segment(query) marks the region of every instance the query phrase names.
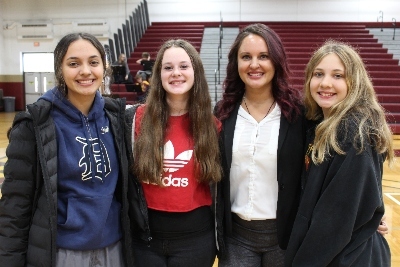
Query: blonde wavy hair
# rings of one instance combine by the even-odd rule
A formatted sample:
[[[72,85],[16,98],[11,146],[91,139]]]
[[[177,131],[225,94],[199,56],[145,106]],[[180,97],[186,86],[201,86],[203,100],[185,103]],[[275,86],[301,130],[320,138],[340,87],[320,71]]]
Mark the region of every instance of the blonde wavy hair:
[[[179,47],[184,49],[190,58],[194,71],[194,82],[193,86],[189,92],[188,109],[190,124],[190,133],[193,137],[195,146],[194,151],[196,173],[198,182],[216,182],[221,180],[222,174],[222,168],[220,162],[220,155],[218,137],[218,130],[216,124],[216,119],[212,113],[211,101],[207,81],[205,75],[203,64],[197,51],[188,41],[180,39],[173,39],[165,42],[159,50],[153,68],[152,80],[150,92],[146,100],[146,108],[141,123],[141,130],[135,142],[134,151],[135,161],[133,169],[139,180],[162,185],[160,178],[163,172],[163,164],[165,135],[168,127],[169,107],[166,98],[166,92],[162,85],[161,75],[162,61],[165,51],[172,47]]]
[[[373,146],[378,153],[385,153],[390,166],[393,166],[394,156],[392,133],[386,121],[385,113],[382,107],[378,102],[374,88],[368,73],[361,58],[355,49],[347,44],[333,40],[329,40],[313,54],[305,70],[305,83],[304,88],[305,96],[306,118],[312,120],[324,120],[316,127],[315,134],[315,138],[311,157],[314,163],[318,164],[323,162],[326,156],[329,156],[332,148],[338,154],[345,154],[338,141],[338,134],[354,133],[353,142],[359,154],[363,151],[366,144]],[[334,54],[339,57],[345,68],[345,77],[348,90],[346,97],[341,101],[331,107],[328,117],[324,118],[322,110],[311,96],[310,89],[310,82],[316,67],[324,57],[330,54]],[[355,124],[358,128],[354,129]]]

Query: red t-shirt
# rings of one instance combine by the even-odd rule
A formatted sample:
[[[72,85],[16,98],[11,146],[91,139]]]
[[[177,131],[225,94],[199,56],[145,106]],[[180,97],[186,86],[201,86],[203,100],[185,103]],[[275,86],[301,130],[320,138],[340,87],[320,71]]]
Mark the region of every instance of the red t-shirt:
[[[212,202],[209,185],[205,183],[199,183],[196,179],[194,168],[194,142],[189,130],[189,117],[187,113],[181,116],[171,116],[169,117],[164,146],[164,171],[162,177],[163,187],[154,184],[142,183],[145,197],[147,202],[148,208],[161,211],[176,212],[185,212],[190,211],[202,206],[210,206]],[[140,106],[136,111],[135,130],[135,137],[140,131],[140,124],[144,110],[144,106]]]

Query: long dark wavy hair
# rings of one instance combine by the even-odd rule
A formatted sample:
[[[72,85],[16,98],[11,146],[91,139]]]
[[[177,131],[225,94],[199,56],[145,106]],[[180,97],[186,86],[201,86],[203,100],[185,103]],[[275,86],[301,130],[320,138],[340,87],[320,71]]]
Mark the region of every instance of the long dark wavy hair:
[[[238,52],[244,38],[252,34],[257,35],[263,38],[267,45],[270,57],[275,69],[275,74],[272,81],[272,95],[280,107],[283,115],[290,121],[294,120],[301,112],[301,92],[289,85],[289,78],[290,72],[284,47],[277,33],[264,24],[257,23],[249,25],[242,29],[235,40],[228,55],[227,74],[223,84],[224,89],[223,98],[217,105],[216,112],[217,119],[223,120],[227,118],[233,110],[236,104],[241,102],[245,91],[245,85],[239,76],[238,67]]]
[[[135,141],[134,150],[135,162],[133,168],[134,172],[140,181],[147,181],[161,185],[161,176],[163,172],[163,164],[165,136],[168,128],[168,119],[170,115],[169,108],[166,98],[166,92],[162,85],[161,74],[162,62],[165,51],[172,47],[184,48],[190,59],[194,70],[194,83],[189,92],[188,110],[190,125],[190,133],[193,137],[195,146],[194,150],[196,174],[198,182],[215,182],[221,180],[222,170],[220,164],[220,154],[218,144],[218,130],[216,126],[216,120],[212,113],[211,102],[208,85],[206,79],[203,65],[199,55],[195,48],[187,41],[180,39],[174,39],[165,42],[161,47],[158,53],[152,70],[151,87],[150,92],[146,100],[146,105],[144,114],[141,123],[140,133]]]

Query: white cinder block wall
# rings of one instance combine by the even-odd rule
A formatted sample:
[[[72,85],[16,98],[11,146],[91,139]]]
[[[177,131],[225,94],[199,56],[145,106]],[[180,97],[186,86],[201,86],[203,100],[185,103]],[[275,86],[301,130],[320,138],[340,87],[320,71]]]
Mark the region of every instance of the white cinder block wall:
[[[74,31],[74,23],[81,22],[106,21],[110,37],[117,31],[141,1],[135,0],[46,0],[0,0],[0,75],[18,75],[22,73],[21,66],[21,58],[22,52],[52,52],[57,42],[64,34]],[[393,17],[400,23],[400,0],[394,0],[293,0],[197,0],[147,0],[151,22],[190,21],[219,21],[222,15],[223,21],[342,21],[371,22],[376,21],[380,15],[379,11],[383,11],[383,22],[391,22]],[[52,30],[53,38],[48,40],[41,40],[38,47],[33,40],[18,40],[18,25],[26,22],[47,22],[52,24]]]

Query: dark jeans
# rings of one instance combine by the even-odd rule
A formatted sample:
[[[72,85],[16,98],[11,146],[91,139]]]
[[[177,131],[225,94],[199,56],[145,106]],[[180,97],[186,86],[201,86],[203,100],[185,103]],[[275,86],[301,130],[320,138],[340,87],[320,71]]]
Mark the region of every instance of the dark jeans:
[[[213,230],[194,236],[176,239],[161,239],[153,238],[148,247],[144,241],[135,239],[133,242],[133,252],[135,260],[135,266],[140,267],[209,267],[213,266],[216,255],[216,244]]]
[[[276,220],[264,220],[246,221],[239,218],[236,214],[232,213],[232,232],[232,236],[226,238],[226,244],[227,256],[224,260],[219,260],[219,267],[234,267],[238,266],[243,267],[277,267],[284,266],[284,251],[279,248],[277,235]]]

